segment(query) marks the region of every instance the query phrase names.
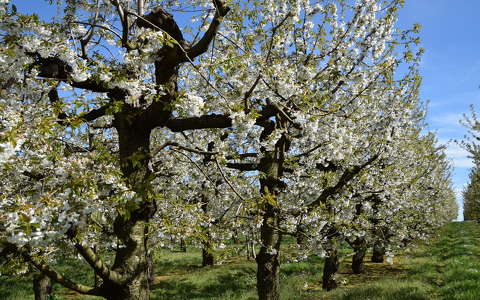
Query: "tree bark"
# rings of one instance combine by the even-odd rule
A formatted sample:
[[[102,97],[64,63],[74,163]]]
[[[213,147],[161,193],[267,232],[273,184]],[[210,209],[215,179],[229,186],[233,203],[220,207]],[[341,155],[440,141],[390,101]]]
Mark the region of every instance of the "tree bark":
[[[211,223],[201,227],[206,237],[202,241],[202,267],[209,266],[213,266],[215,261],[212,242],[211,240],[210,227]],[[203,191],[200,196],[200,202],[202,210],[206,216],[208,214],[208,210],[209,198],[206,192],[207,185],[205,181],[202,185]],[[213,144],[211,143],[208,150],[211,151],[213,150]],[[207,166],[207,158],[204,161],[205,166]]]
[[[338,285],[336,281],[335,276],[339,269],[339,262],[337,250],[336,248],[329,251],[328,255],[325,259],[323,274],[322,287],[325,290],[329,291],[333,289],[337,288]]]
[[[210,241],[208,240],[207,240],[203,242],[202,255],[202,266],[213,266],[215,261],[212,245]]]
[[[147,257],[147,261],[148,273],[149,286],[150,286],[154,283],[155,279],[155,274],[154,261],[151,253],[149,253]]]
[[[355,252],[355,253],[352,259],[352,269],[353,273],[358,274],[364,273],[365,272],[364,265],[364,258],[366,254],[367,249],[368,248],[362,245],[360,245],[354,248]]]
[[[120,246],[117,250],[112,269],[124,278],[104,280],[101,286],[103,296],[107,299],[148,300],[150,292],[149,285],[149,267],[147,235],[146,229],[149,221],[156,211],[155,199],[151,198],[151,175],[148,165],[150,157],[150,135],[151,129],[144,128],[142,123],[135,119],[136,113],[131,107],[124,105],[121,112],[116,114],[113,124],[117,130],[119,138],[120,166],[124,177],[129,187],[137,193],[135,199],[131,199],[116,218],[113,225],[114,234],[118,238]]]
[[[180,247],[180,252],[182,252],[186,253],[187,251],[187,246],[185,241],[182,237],[180,240],[179,249]]]
[[[49,277],[42,273],[39,273],[34,275],[33,280],[33,286],[35,298],[35,300],[47,300],[52,293],[52,286],[51,281]]]
[[[280,299],[279,287],[279,274],[280,264],[278,255],[281,239],[275,228],[278,224],[278,216],[273,212],[273,208],[269,208],[263,222],[261,229],[261,233],[262,245],[256,259],[258,269],[257,270],[257,287],[258,295],[260,300],[276,300]]]
[[[279,162],[276,158],[275,152],[266,152],[260,162],[260,170],[265,174],[265,178],[260,179],[261,192],[264,198],[263,208],[264,207],[263,221],[260,229],[261,247],[256,259],[257,265],[257,291],[260,300],[276,300],[280,299],[279,287],[279,271],[280,267],[279,254],[281,240],[281,236],[278,231],[280,220],[277,205],[277,197],[280,183],[279,176]]]
[[[384,258],[385,250],[381,242],[375,242],[373,247],[373,251],[371,261],[377,263],[382,263],[384,262]]]

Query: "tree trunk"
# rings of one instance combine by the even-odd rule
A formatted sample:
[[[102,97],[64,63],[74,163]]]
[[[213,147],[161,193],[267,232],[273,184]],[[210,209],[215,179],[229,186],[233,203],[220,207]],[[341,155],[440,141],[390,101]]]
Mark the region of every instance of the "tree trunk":
[[[237,229],[233,229],[232,242],[234,244],[240,244],[241,242],[239,238]]]
[[[367,249],[364,245],[358,245],[360,246],[354,248],[355,252],[355,253],[352,259],[352,269],[353,273],[358,274],[364,273],[365,272],[364,267],[364,259]]]
[[[41,273],[39,273],[34,275],[33,280],[33,286],[35,298],[35,300],[46,300],[48,299],[52,292],[52,288],[51,281],[49,277]]]
[[[211,222],[207,225],[201,227],[206,237],[202,241],[202,267],[209,266],[214,266],[214,255],[211,238],[210,230]],[[210,199],[206,192],[207,186],[206,182],[203,182],[202,187],[203,191],[200,196],[200,202],[202,210],[206,217],[208,214],[208,206]],[[213,144],[210,142],[208,150],[211,151],[213,150]],[[206,166],[207,164],[207,160],[204,160]]]
[[[335,276],[339,269],[339,262],[338,255],[336,247],[335,249],[330,250],[328,255],[325,259],[322,282],[322,288],[325,290],[329,291],[333,289],[337,288],[337,284]]]
[[[182,252],[186,253],[187,251],[187,246],[185,241],[182,237],[182,239],[180,239],[180,245],[179,243],[180,252]]]
[[[306,228],[305,227],[301,222],[298,226],[297,224],[296,233],[296,241],[299,246],[301,246],[307,244]]]
[[[276,300],[280,299],[279,287],[279,272],[280,266],[278,254],[280,246],[281,238],[275,229],[278,223],[278,217],[276,214],[269,214],[272,216],[270,217],[265,216],[261,229],[261,233],[262,245],[256,258],[257,266],[257,288],[259,300]],[[272,208],[270,208],[270,213],[272,212]]]
[[[126,300],[148,300],[150,292],[150,277],[149,266],[150,260],[148,257],[145,240],[145,233],[144,229],[146,225],[144,222],[138,221],[132,226],[123,218],[120,215],[115,222],[114,227],[115,232],[124,246],[117,250],[116,257],[111,269],[127,277],[128,279],[121,282],[113,281],[104,281],[101,286],[102,293],[105,298],[109,300],[119,299]]]
[[[371,261],[377,263],[382,263],[384,262],[384,258],[385,250],[383,246],[380,242],[375,242],[373,247],[373,251]]]
[[[155,279],[155,274],[154,263],[153,258],[151,253],[149,253],[147,257],[148,278],[149,282],[149,286],[150,286],[154,283]]]
[[[151,129],[146,128],[142,122],[136,119],[135,111],[124,105],[121,112],[115,114],[114,125],[117,130],[119,139],[120,166],[124,177],[130,189],[136,192],[135,198],[131,200],[122,208],[124,212],[117,215],[113,225],[113,231],[119,242],[120,247],[117,249],[112,269],[122,275],[122,279],[104,280],[101,286],[103,296],[108,299],[137,300],[148,300],[150,292],[149,270],[148,233],[149,220],[156,213],[156,201],[150,196],[154,194],[150,183],[151,177],[151,172],[148,166],[150,158],[150,135]]]
[[[261,247],[256,259],[257,265],[257,289],[259,300],[276,300],[280,299],[279,287],[279,271],[280,267],[279,254],[281,240],[281,236],[278,231],[280,221],[277,201],[279,187],[281,183],[278,179],[280,166],[278,161],[275,157],[275,152],[267,152],[261,160],[259,169],[265,174],[265,178],[260,179],[261,192],[264,198],[263,208],[263,221],[260,229]]]
[[[212,245],[210,239],[209,241],[207,236],[207,240],[203,241],[202,256],[202,266],[213,266],[214,264],[214,257]]]

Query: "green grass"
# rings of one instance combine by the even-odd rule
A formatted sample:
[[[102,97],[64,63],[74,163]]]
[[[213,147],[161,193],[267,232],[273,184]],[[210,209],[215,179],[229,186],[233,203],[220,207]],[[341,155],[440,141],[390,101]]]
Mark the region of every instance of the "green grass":
[[[406,269],[395,276],[391,273],[385,275],[383,279],[370,283],[365,286],[356,286],[332,292],[332,299],[415,299],[476,300],[480,299],[480,226],[472,222],[461,222],[448,224],[440,231],[437,238],[417,248],[413,252],[402,255],[398,258],[398,263]]]
[[[294,263],[283,262],[281,268],[281,291],[282,299],[383,300],[433,300],[480,299],[480,225],[472,222],[450,223],[441,230],[436,238],[396,257],[393,265],[366,262],[366,273],[360,275],[352,274],[349,268],[351,257],[348,250],[343,251],[345,256],[339,276],[342,285],[336,290],[329,292],[321,291],[321,281],[323,260],[315,255],[305,261]],[[223,264],[217,266],[201,268],[201,252],[197,249],[189,248],[187,253],[163,250],[156,253],[155,260],[157,278],[152,291],[152,299],[194,299],[198,300],[217,299],[256,299],[256,266],[254,261],[249,261],[242,257],[236,257],[225,259]],[[22,278],[0,276],[0,300],[33,299],[30,274]],[[78,261],[66,260],[58,267],[72,279],[87,284],[92,284],[93,274]],[[55,295],[52,299],[99,299],[75,294],[55,285]],[[286,249],[290,248],[287,242]]]

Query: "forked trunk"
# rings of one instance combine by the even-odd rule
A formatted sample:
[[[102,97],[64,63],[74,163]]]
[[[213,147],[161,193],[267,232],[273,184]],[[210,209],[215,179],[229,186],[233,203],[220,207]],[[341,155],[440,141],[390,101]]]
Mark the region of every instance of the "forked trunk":
[[[145,222],[137,222],[131,227],[125,223],[125,219],[118,217],[114,225],[114,228],[117,235],[122,237],[122,241],[125,245],[118,249],[112,269],[117,272],[123,275],[127,279],[120,281],[104,281],[101,288],[105,298],[111,300],[148,300],[150,292],[150,276],[149,264],[150,260],[147,252],[144,233]]]
[[[146,129],[141,122],[137,122],[134,117],[135,111],[125,106],[120,113],[115,114],[114,126],[117,130],[119,138],[120,164],[123,175],[129,187],[136,192],[136,198],[129,201],[124,208],[125,212],[118,214],[113,225],[114,233],[119,242],[119,248],[117,249],[112,269],[123,277],[117,280],[104,280],[101,286],[102,293],[105,298],[113,300],[148,300],[150,292],[150,274],[153,270],[149,266],[150,260],[148,249],[148,227],[149,221],[156,211],[156,201],[150,197],[153,193],[150,182],[151,178],[151,172],[148,167],[150,156],[150,129]]]

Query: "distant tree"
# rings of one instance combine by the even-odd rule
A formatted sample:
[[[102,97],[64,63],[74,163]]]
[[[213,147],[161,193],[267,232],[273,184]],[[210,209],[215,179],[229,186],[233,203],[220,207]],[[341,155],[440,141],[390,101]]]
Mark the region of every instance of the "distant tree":
[[[469,176],[469,182],[462,192],[463,198],[464,220],[480,220],[480,144],[479,142],[480,138],[480,122],[473,106],[470,106],[470,116],[465,115],[462,124],[468,129],[468,134],[459,143],[464,149],[468,151],[472,160],[473,160],[474,166],[470,171]]]
[[[469,221],[467,220],[471,220],[480,221],[480,171],[479,166],[475,166],[470,170],[469,177],[469,181],[468,185],[464,189],[462,193],[463,197],[464,220]]]

